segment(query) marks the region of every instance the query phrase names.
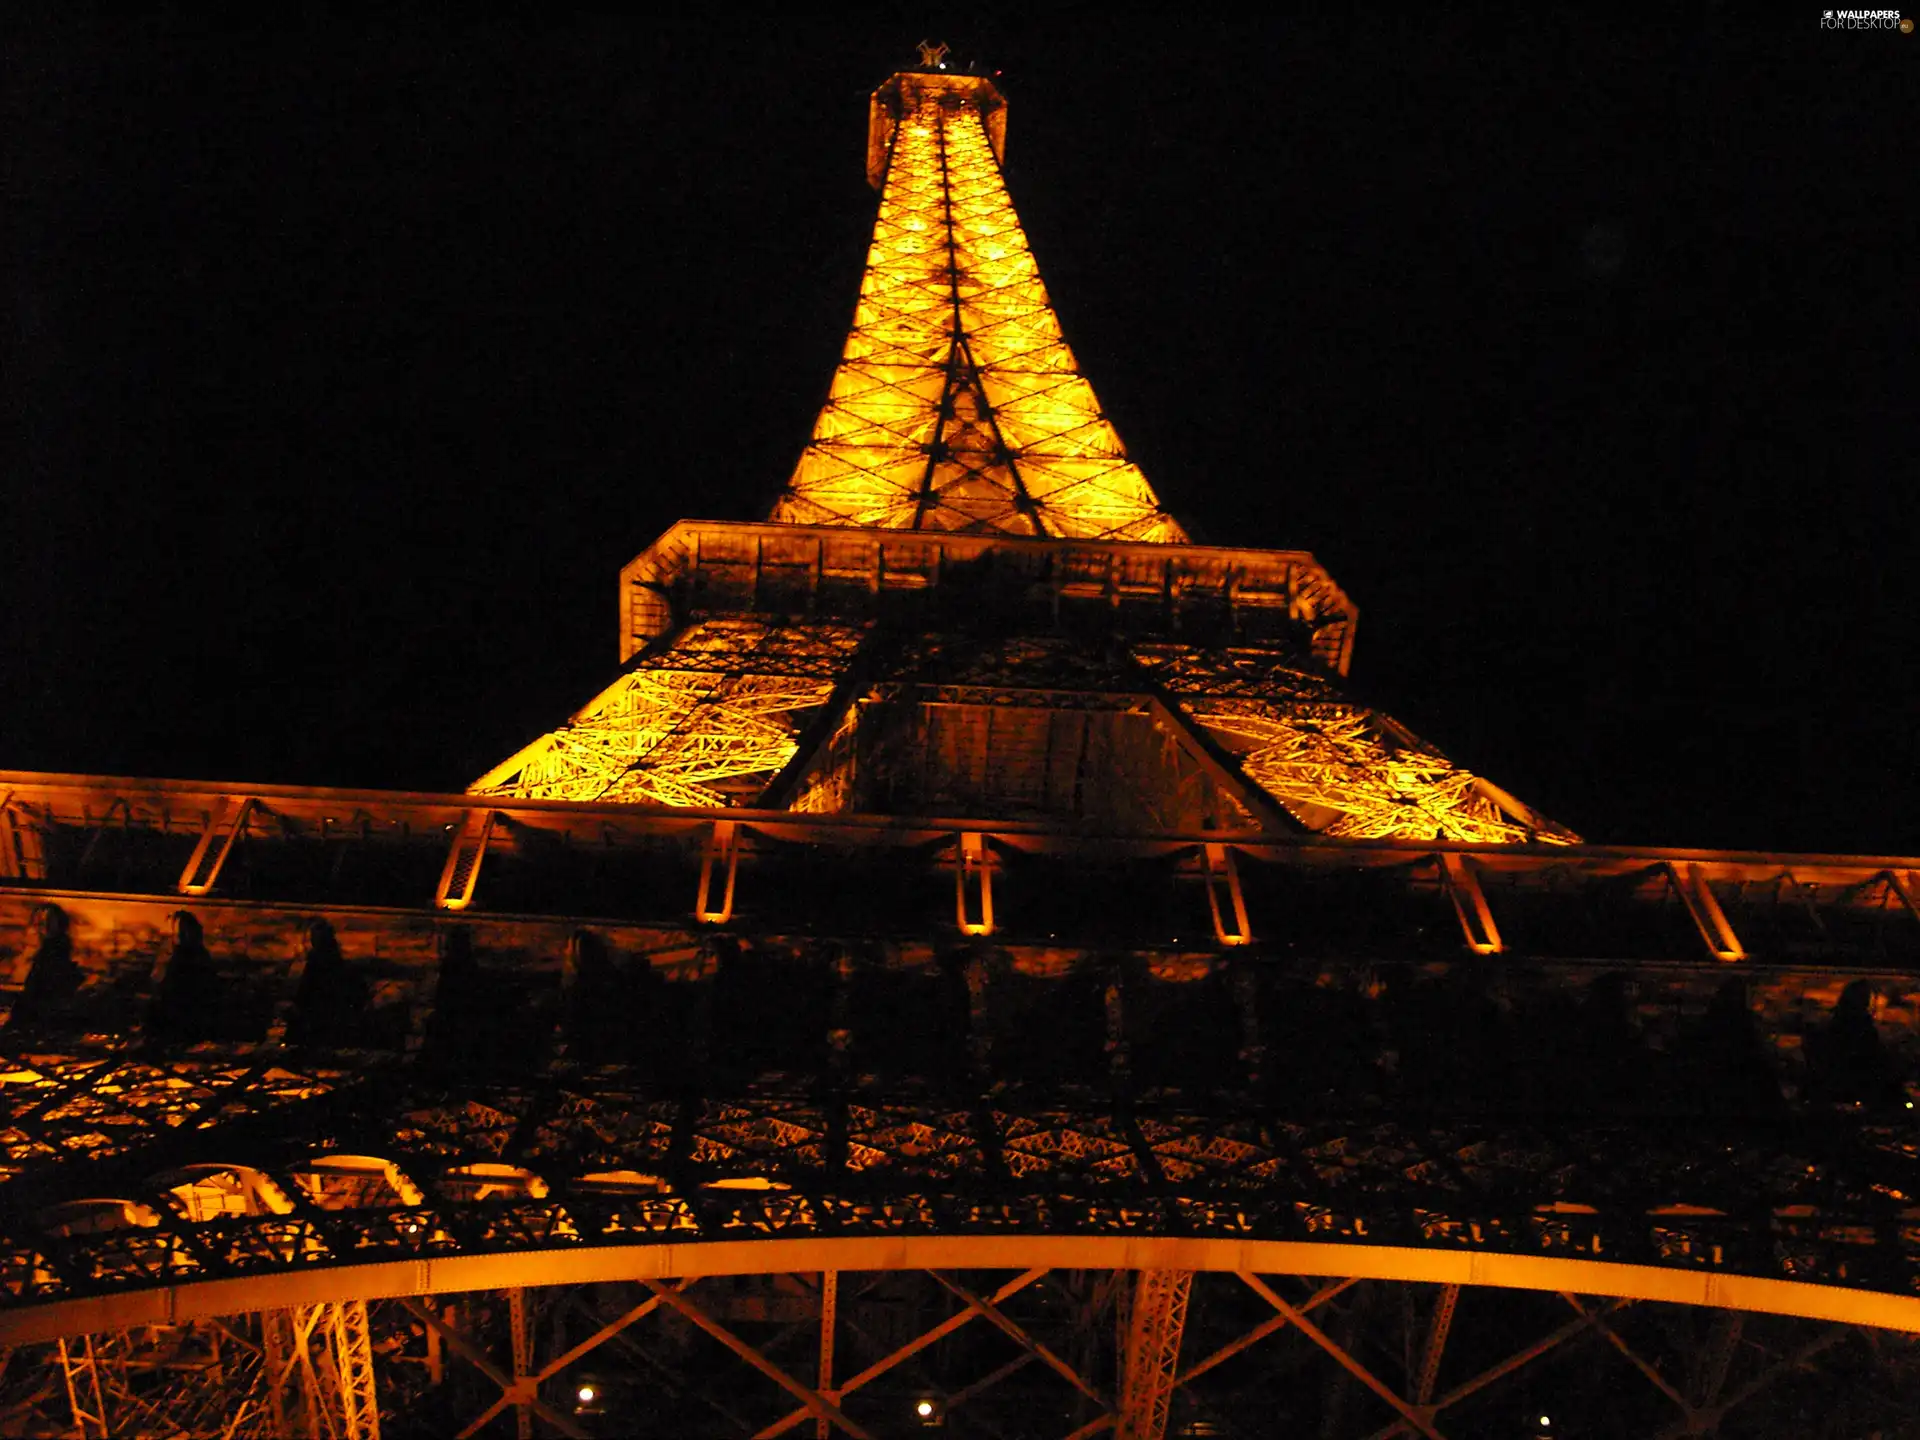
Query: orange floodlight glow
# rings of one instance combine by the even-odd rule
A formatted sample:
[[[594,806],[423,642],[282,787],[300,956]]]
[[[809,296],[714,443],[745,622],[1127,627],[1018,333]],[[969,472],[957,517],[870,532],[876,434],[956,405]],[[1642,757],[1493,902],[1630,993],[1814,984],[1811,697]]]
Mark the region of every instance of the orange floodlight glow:
[[[824,408],[770,520],[781,524],[1033,539],[1186,545],[1188,538],[1130,459],[1065,341],[1000,172],[1006,104],[987,79],[916,71],[894,76],[874,95],[867,168],[882,194],[854,320]],[[831,565],[837,587],[849,584],[845,558],[821,543],[804,603],[778,589],[798,566],[759,538],[717,541],[715,566],[736,565],[735,618],[696,608],[691,622],[645,656],[559,728],[533,741],[468,787],[481,796],[713,808],[790,801],[762,798],[796,758],[804,725],[834,698],[870,623],[831,623],[811,612]],[[1355,840],[1414,838],[1480,844],[1565,843],[1576,839],[1371,709],[1353,703],[1321,672],[1280,673],[1256,651],[1197,657],[1191,646],[1143,643],[1130,652],[1196,724],[1199,740],[1237,761],[1237,782],[1258,790],[1312,832]],[[989,857],[967,850],[957,863],[957,927],[968,936],[994,933]],[[860,587],[870,594],[938,582],[909,563],[901,576],[877,562]],[[1246,944],[1247,922],[1211,889],[1219,943]],[[452,851],[447,872],[471,877],[480,848]],[[1312,597],[1290,596],[1288,617],[1310,626],[1316,615]],[[1485,954],[1500,947],[1488,916],[1470,940]],[[1269,675],[1260,685],[1239,684],[1238,668],[1247,657]],[[1108,585],[1135,561],[1108,557]],[[1230,569],[1224,585],[1230,608],[1241,582]],[[449,910],[464,904],[472,886],[440,901]],[[726,905],[702,919],[724,924]],[[715,603],[696,588],[695,607]]]
[[[851,333],[815,431],[772,518],[797,523],[1179,543],[1186,538],[1126,453],[1065,341],[1005,186],[990,126],[1004,111],[998,91],[981,78],[920,75],[897,76],[876,100],[900,111],[891,132],[880,208]]]

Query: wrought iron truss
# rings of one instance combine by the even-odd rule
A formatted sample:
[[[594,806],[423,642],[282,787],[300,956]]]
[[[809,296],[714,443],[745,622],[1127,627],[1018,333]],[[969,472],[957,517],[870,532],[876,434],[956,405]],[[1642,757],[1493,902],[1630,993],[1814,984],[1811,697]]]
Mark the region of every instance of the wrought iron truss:
[[[873,147],[885,151],[881,204],[851,333],[826,405],[773,519],[790,523],[1167,542],[1186,539],[1122,446],[1064,340],[1000,173],[1005,103],[989,81],[973,77],[902,73],[875,94]]]
[[[1542,1254],[1707,1274],[1912,1292],[1914,1164],[1898,1077],[1916,1048],[1914,862],[1620,851],[1081,836],[1041,824],[959,832],[782,812],[685,811],[281,790],[249,795],[7,775],[14,873],[0,891],[8,1044],[5,1195],[17,1229],[3,1284],[31,1304],[357,1262],[756,1236],[1057,1233]],[[420,887],[402,909],[391,882],[411,873]]]
[[[999,173],[1005,102],[985,79],[912,72],[896,76],[875,94],[868,161],[883,195],[855,322],[816,431],[767,525],[682,522],[622,572],[622,676],[569,720],[480,777],[471,793],[494,797],[913,814],[1050,815],[1077,823],[1171,828],[1313,830],[1344,838],[1415,838],[1510,844],[1576,838],[1338,688],[1351,654],[1354,608],[1310,555],[1192,547],[1131,462],[1066,346]],[[934,687],[915,675],[926,646],[972,653],[970,684]],[[1057,712],[1014,719],[995,712],[1021,706]]]
[[[1319,841],[1089,836],[1039,822],[952,833],[879,818],[287,790],[237,795],[185,786],[7,775],[0,943],[5,959],[0,1204],[0,1411],[12,1433],[272,1435],[903,1433],[923,1402],[952,1434],[1257,1434],[1278,1413],[1327,1435],[1476,1434],[1532,1408],[1607,1418],[1552,1434],[1811,1434],[1810,1413],[1876,1424],[1913,1382],[1906,1328],[1920,1328],[1920,1165],[1897,1080],[1920,1046],[1915,861]],[[923,644],[913,662],[931,684],[979,684],[978,653]],[[1056,673],[1084,662],[1040,644],[1020,662]]]
[[[1576,841],[1574,834],[1457,765],[1388,716],[1351,702],[1330,678],[1269,649],[1241,647],[1206,648],[1160,644],[1135,646],[1133,655],[1238,761],[1242,772],[1304,825],[1331,837],[1362,839],[1425,837],[1487,844]]]
[[[1063,342],[999,174],[1005,107],[985,80],[915,72],[876,92],[868,168],[883,197],[854,329],[814,436],[769,523],[680,522],[621,573],[621,678],[459,797],[0,774],[0,1432],[29,1436],[897,1435],[919,1426],[981,1436],[1462,1435],[1893,1435],[1909,1424],[1920,1322],[1920,1154],[1907,1079],[1920,1055],[1920,860],[1591,848],[1347,693],[1355,609],[1310,554],[1192,546],[1129,461]]]
[[[848,1267],[886,1265],[899,1246],[957,1256],[1074,1254],[1080,1266],[1182,1269],[1230,1265],[1605,1293],[1920,1328],[1920,1229],[1910,1128],[1888,1118],[1836,1125],[1824,1110],[1763,1120],[1720,1114],[1670,1120],[1656,1139],[1643,1121],[1560,1108],[1522,1115],[1407,1114],[1405,1106],[1306,1100],[1285,1086],[1177,1098],[1107,1093],[1097,1098],[855,1078],[727,1083],[719,1056],[662,1084],[647,1067],[552,1066],[543,1077],[503,1077],[481,1057],[411,1066],[380,1055],[357,1056],[358,1078],[304,1104],[237,1085],[225,1093],[227,1115],[180,1129],[125,1127],[104,1141],[63,1114],[38,1122],[28,1110],[90,1088],[73,1079],[97,1054],[23,1056],[10,1090],[12,1150],[36,1140],[66,1158],[22,1167],[9,1186],[10,1231],[0,1242],[0,1333],[17,1342],[60,1335],[105,1314],[126,1325],[227,1312],[237,1294],[307,1304],[462,1286],[482,1275],[633,1278],[837,1253]],[[695,1260],[683,1247],[763,1246]]]
[[[862,638],[860,629],[839,624],[781,625],[776,620],[728,619],[695,623],[633,665],[560,728],[525,747],[472,785],[474,794],[582,801],[619,801],[693,807],[725,806],[746,780],[745,798],[751,800],[792,757],[798,745],[796,716],[825,703]]]
[[[0,1359],[0,1423],[11,1436],[289,1437],[658,1436],[902,1435],[920,1430],[986,1437],[1245,1436],[1287,1431],[1383,1440],[1396,1436],[1846,1436],[1904,1433],[1920,1371],[1920,1345],[1907,1335],[1853,1325],[1561,1292],[1515,1295],[1454,1285],[1256,1271],[1129,1271],[1041,1264],[1021,1268],[921,1267],[797,1270],[482,1288],[150,1324],[27,1344]]]
[[[1308,555],[967,537],[890,541],[873,533],[684,522],[626,570],[626,634],[637,649],[624,676],[569,721],[476,781],[473,793],[503,797],[793,808],[819,813],[1042,815],[1130,827],[1307,830],[1341,837],[1561,843],[1576,837],[1342,691],[1337,673],[1351,649],[1353,608]],[[1016,720],[1007,708],[1054,712]]]

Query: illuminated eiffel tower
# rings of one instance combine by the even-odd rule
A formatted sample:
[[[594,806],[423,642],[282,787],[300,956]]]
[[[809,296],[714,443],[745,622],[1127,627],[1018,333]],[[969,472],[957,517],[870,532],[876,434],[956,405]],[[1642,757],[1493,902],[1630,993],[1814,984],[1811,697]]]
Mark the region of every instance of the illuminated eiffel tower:
[[[1353,605],[1310,554],[1194,546],[1132,462],[1065,341],[1002,179],[1006,102],[988,80],[936,71],[898,74],[873,97],[867,172],[882,197],[852,330],[814,433],[766,525],[680,523],[624,571],[623,675],[571,718],[482,777],[472,791],[488,796],[871,813],[1046,817],[1113,826],[1499,842],[1566,841],[1574,837],[1341,690],[1356,622]]]
[[[867,160],[881,205],[852,332],[817,427],[765,523],[681,520],[622,572],[620,678],[459,796],[0,772],[0,1435],[258,1437],[724,1435],[1087,1437],[1765,1435],[1907,1433],[1920,1364],[1920,1167],[1903,1076],[1920,1050],[1918,860],[1590,847],[1345,691],[1356,611],[1309,553],[1193,545],[1129,459],[1062,337],[1001,180],[1006,102],[932,50],[874,94]]]

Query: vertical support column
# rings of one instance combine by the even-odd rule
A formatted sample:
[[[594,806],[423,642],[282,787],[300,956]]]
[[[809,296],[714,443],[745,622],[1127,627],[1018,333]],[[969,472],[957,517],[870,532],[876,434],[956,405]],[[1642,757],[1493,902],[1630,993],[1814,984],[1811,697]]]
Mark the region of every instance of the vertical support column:
[[[91,1440],[94,1436],[107,1437],[112,1434],[99,1372],[100,1365],[91,1334],[85,1334],[70,1340],[63,1337],[57,1344],[68,1396],[75,1440]]]
[[[1415,1387],[1414,1403],[1423,1407],[1430,1404],[1459,1296],[1460,1287],[1456,1283],[1442,1286],[1429,1328]]]
[[[821,1273],[819,1356],[816,1389],[829,1403],[837,1406],[839,1397],[833,1387],[834,1342],[837,1325],[837,1304],[838,1272],[830,1270]],[[816,1440],[829,1440],[833,1429],[832,1422],[822,1414],[815,1419]]]
[[[260,1312],[268,1391],[267,1417],[274,1440],[380,1440],[379,1411],[368,1314],[364,1300]]]
[[[337,1385],[337,1398],[342,1440],[380,1440],[379,1412],[367,1304],[363,1299],[327,1306],[327,1327]]]
[[[990,997],[991,969],[988,957],[977,949],[965,957],[962,972],[967,1001],[966,1059],[970,1075],[975,1081],[984,1083],[991,1074],[994,1035],[992,1002]]]
[[[704,850],[695,908],[695,920],[705,924],[726,924],[731,918],[734,903],[738,856],[738,824],[729,820],[716,820],[713,825]],[[715,901],[716,887],[720,897]],[[716,878],[716,870],[723,872]]]
[[[439,1329],[429,1324],[426,1328],[425,1342],[426,1346],[426,1365],[430,1385],[436,1388],[443,1384],[445,1378],[444,1345]]]
[[[829,1074],[839,1081],[845,1078],[851,1063],[851,1047],[853,1039],[853,991],[856,978],[856,967],[852,956],[844,947],[836,947],[830,961],[832,988],[830,1001],[827,1057]],[[844,1163],[844,1152],[833,1163]]]
[[[1186,1270],[1148,1270],[1137,1272],[1127,1323],[1125,1345],[1122,1357],[1119,1413],[1115,1428],[1116,1440],[1163,1440],[1167,1427],[1194,1272]]]
[[[297,1363],[296,1334],[293,1312],[281,1309],[260,1312],[264,1360],[268,1390],[267,1416],[273,1440],[297,1440],[303,1430],[297,1396],[288,1394]]]
[[[1246,945],[1252,938],[1245,900],[1231,848],[1222,843],[1206,843],[1203,848],[1208,897],[1216,940],[1224,946]]]
[[[509,1314],[513,1375],[513,1392],[518,1440],[533,1440],[533,1415],[530,1402],[533,1387],[530,1381],[532,1340],[531,1329],[524,1289],[516,1287],[507,1291]]]
[[[991,878],[992,868],[991,856],[981,832],[968,831],[960,833],[956,862],[957,923],[962,934],[984,937],[994,931],[994,916]]]

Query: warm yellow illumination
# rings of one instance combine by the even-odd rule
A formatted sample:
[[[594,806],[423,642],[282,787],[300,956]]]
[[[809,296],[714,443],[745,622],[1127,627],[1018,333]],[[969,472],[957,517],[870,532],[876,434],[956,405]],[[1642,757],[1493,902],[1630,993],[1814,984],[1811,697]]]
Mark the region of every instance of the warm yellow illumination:
[[[930,1418],[934,1413],[935,1408],[931,1400],[921,1399],[916,1405],[915,1409],[918,1416],[923,1419]]]
[[[857,627],[840,625],[788,627],[761,620],[708,621],[689,628],[666,650],[642,660],[561,726],[527,746],[468,787],[474,794],[579,801],[623,801],[681,806],[725,806],[743,790],[754,791],[791,759],[798,745],[795,713],[823,704],[862,633]]]
[[[1476,777],[1429,748],[1395,745],[1370,712],[1344,703],[1293,708],[1242,701],[1250,714],[1196,709],[1193,717],[1241,753],[1241,766],[1249,778],[1311,824],[1316,808],[1339,812],[1329,823],[1312,825],[1323,834],[1353,839],[1426,838],[1482,843],[1515,843],[1529,839],[1529,827],[1505,816],[1477,787]],[[1540,831],[1539,838],[1558,842],[1561,836]]]
[[[882,199],[852,330],[813,437],[771,518],[796,523],[1173,542],[1186,538],[1125,452],[1064,340],[1004,184],[987,126],[1000,98],[985,81],[963,76],[897,76],[903,122],[893,128]]]
[[[1327,836],[1351,839],[1433,839],[1487,844],[1576,843],[1578,837],[1467,771],[1381,713],[1350,702],[1326,676],[1278,665],[1264,652],[1234,649],[1211,653],[1185,646],[1144,643],[1133,654],[1222,748],[1237,757],[1242,773],[1309,828]]]
[[[1051,588],[1054,615],[1095,595],[1132,617],[1155,612],[1175,631],[1188,593],[1218,590],[1236,635],[1244,615],[1264,634],[1280,612],[1301,628],[1297,658],[1276,648],[1136,642],[1130,652],[1202,736],[1184,730],[1202,765],[1246,801],[1256,785],[1308,829],[1333,837],[1508,844],[1577,839],[1339,690],[1317,661],[1344,672],[1352,609],[1326,580],[1302,584],[1256,552],[1081,552],[1085,542],[1186,542],[1126,453],[1064,341],[999,170],[1005,107],[993,85],[977,77],[908,72],[875,93],[867,161],[883,192],[857,311],[826,406],[771,519],[778,524],[867,529],[869,539],[845,544],[805,531],[806,542],[677,526],[627,589],[625,642],[658,636],[620,678],[569,719],[474,782],[469,792],[489,797],[710,807],[768,804],[823,811],[858,803],[841,770],[767,788],[797,754],[802,727],[857,677],[853,662],[873,615],[911,616],[915,592],[942,587],[947,546],[980,546],[982,540],[872,542],[871,531],[912,531],[1084,542],[1037,560],[1017,545],[993,574],[1003,599]],[[957,863],[957,926],[967,936],[994,933],[990,857],[964,850]],[[731,919],[732,852],[717,830],[703,865],[698,918],[714,925]],[[451,847],[439,903],[450,910],[467,904],[487,841],[483,828]],[[1230,869],[1208,871],[1216,940],[1226,946],[1250,940]],[[851,744],[872,693],[845,697],[828,753]],[[1476,950],[1494,954],[1501,942],[1480,908],[1460,912]],[[974,554],[954,566],[977,583],[998,555]],[[1329,604],[1341,619],[1329,654],[1317,629]],[[905,761],[887,750],[861,759],[876,774]],[[986,745],[978,758],[990,768],[1016,762]],[[957,766],[957,757],[929,749],[920,764]]]

